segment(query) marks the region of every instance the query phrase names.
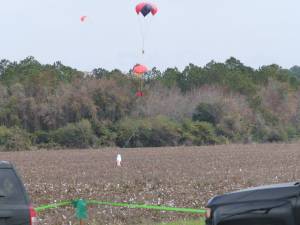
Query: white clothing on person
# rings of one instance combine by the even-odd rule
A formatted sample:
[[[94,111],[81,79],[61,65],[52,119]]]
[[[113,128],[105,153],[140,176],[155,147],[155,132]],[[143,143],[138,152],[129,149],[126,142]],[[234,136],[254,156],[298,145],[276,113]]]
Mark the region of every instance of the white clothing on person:
[[[119,166],[120,168],[121,164],[122,158],[120,153],[119,155],[118,153],[117,158],[117,166]]]

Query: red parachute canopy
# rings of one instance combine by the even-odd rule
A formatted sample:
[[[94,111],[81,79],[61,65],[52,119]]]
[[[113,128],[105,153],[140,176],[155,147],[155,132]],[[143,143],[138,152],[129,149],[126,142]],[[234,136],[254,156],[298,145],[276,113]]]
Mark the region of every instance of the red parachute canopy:
[[[134,66],[133,70],[134,74],[138,75],[142,75],[147,72],[148,72],[148,68],[145,66],[140,64],[136,64],[138,65]]]
[[[145,17],[151,12],[153,16],[158,12],[158,9],[156,5],[152,3],[142,2],[143,3],[139,3],[136,7],[136,13],[138,14],[143,13],[141,14]]]
[[[84,22],[87,17],[88,16],[81,16],[80,19],[81,22]]]

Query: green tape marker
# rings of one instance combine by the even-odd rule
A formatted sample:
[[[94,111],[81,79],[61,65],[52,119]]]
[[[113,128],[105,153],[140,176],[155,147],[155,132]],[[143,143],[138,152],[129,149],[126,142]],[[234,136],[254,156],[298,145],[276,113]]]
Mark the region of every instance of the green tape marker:
[[[184,208],[180,208],[161,206],[148,205],[140,204],[122,203],[108,202],[104,202],[92,200],[91,200],[87,202],[89,203],[87,204],[102,205],[106,205],[110,206],[123,207],[139,209],[147,209],[163,211],[170,211],[177,212],[190,213],[201,214],[205,214],[206,210],[204,209],[198,209]]]
[[[70,205],[72,204],[72,201],[66,201],[58,203],[57,203],[46,205],[42,205],[34,209],[38,212],[44,211],[44,210],[57,208]]]
[[[206,213],[206,210],[204,209],[181,208],[162,206],[149,205],[141,204],[124,203],[110,202],[105,202],[93,200],[89,200],[87,201],[80,199],[81,200],[70,201],[66,201],[58,203],[47,205],[43,205],[36,208],[34,209],[38,212],[44,211],[44,210],[56,208],[65,206],[72,205],[76,208],[76,215],[77,215],[79,219],[83,219],[87,218],[87,206],[90,205],[104,205],[116,207],[124,207],[138,209],[143,209],[156,210],[163,211],[178,212],[185,213],[202,214],[202,215]]]

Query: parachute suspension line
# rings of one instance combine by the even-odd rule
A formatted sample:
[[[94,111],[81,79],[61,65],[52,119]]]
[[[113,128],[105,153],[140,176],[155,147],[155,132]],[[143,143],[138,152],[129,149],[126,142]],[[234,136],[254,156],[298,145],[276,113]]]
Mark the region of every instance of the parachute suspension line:
[[[145,25],[148,23],[149,15],[155,16],[157,14],[158,10],[157,6],[155,4],[144,2],[142,2],[137,5],[136,4],[135,10],[138,15],[139,19],[141,35],[142,35],[142,55],[146,54],[145,53],[145,44],[146,34],[147,30]],[[153,18],[149,19],[152,20],[152,19]]]
[[[146,34],[145,27],[143,23],[143,19],[145,19],[140,16],[138,16],[138,18],[140,29],[139,28],[141,37],[142,45],[142,52],[141,50],[142,56],[144,56],[145,52],[145,38]]]
[[[143,85],[143,81],[141,76],[140,78],[140,93],[143,93],[143,87],[142,89]]]
[[[137,57],[141,59],[139,61],[136,65],[133,70],[134,74],[136,75],[138,80],[137,82],[138,90],[136,94],[137,97],[141,97],[144,96],[143,92],[144,76],[148,71],[147,67],[139,63],[145,63],[145,56],[146,56],[145,52],[146,46],[145,46],[147,34],[146,33],[149,29],[148,30],[150,24],[147,23],[152,20],[152,16],[155,16],[158,11],[158,10],[157,6],[151,3],[143,2],[142,2],[137,5],[136,4],[135,10],[137,14],[140,28],[141,39],[142,43],[141,56],[139,53]]]
[[[136,79],[136,83],[137,91],[136,96],[138,97],[142,97],[143,95],[143,76],[148,72],[148,68],[145,66],[141,64],[136,64],[133,69],[133,74],[135,75]]]

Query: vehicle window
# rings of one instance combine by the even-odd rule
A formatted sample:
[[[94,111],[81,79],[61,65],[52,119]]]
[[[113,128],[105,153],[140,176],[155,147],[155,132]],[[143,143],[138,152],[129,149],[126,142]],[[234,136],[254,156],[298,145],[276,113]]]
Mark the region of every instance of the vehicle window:
[[[14,204],[19,203],[25,203],[25,198],[23,190],[19,182],[19,180],[13,170],[9,169],[1,169],[0,172],[0,204],[10,203]]]

